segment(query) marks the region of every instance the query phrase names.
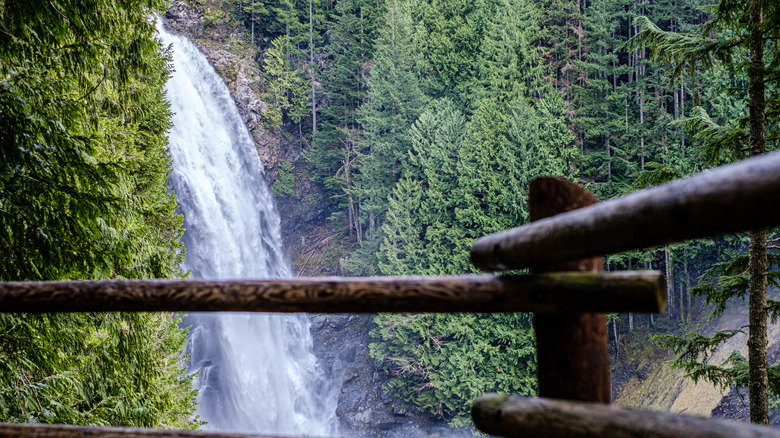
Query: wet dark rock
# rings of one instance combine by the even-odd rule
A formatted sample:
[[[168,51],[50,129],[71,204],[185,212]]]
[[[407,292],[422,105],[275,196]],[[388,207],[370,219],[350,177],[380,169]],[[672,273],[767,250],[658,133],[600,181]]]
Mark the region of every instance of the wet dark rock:
[[[340,420],[340,431],[348,436],[358,438],[369,437],[374,438],[456,436],[473,437],[469,431],[454,431],[446,427],[445,422],[419,412],[395,393],[384,389],[388,377],[381,369],[381,364],[369,356],[368,346],[370,342],[369,332],[374,325],[373,315],[310,315],[315,354],[332,378],[342,379],[341,390],[336,413]]]
[[[744,388],[738,388],[732,384],[727,394],[723,397],[721,401],[712,412],[711,415],[714,418],[722,418],[741,421],[749,421],[750,417],[749,410],[749,404],[748,391]]]

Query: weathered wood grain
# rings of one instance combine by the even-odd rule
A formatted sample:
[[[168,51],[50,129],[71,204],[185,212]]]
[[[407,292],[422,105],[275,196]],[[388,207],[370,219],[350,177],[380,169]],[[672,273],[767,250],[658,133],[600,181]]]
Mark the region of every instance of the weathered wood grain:
[[[660,273],[647,271],[610,274],[559,273],[517,276],[477,275],[430,277],[394,277],[348,278],[329,277],[263,280],[208,281],[204,280],[68,281],[42,282],[0,282],[0,312],[158,311],[316,312],[321,313],[432,312],[586,312],[596,310],[610,312],[663,312],[666,295],[665,283]]]
[[[780,224],[780,151],[763,156],[749,159],[668,184],[636,192],[632,194],[478,239],[474,244],[471,252],[472,264],[486,271],[498,271],[531,267],[654,246],[675,242],[773,226]]]
[[[670,438],[780,438],[780,430],[751,424],[649,411],[632,410],[603,404],[565,401],[491,394],[487,394],[477,399],[472,405],[471,416],[476,427],[483,432],[500,437],[593,438],[643,438],[647,437]]]
[[[537,374],[540,396],[563,399],[609,403],[611,398],[606,325],[605,313],[577,313],[559,312],[552,314],[535,314],[534,323],[536,332],[537,364]],[[537,221],[556,214],[588,206],[599,201],[594,195],[580,186],[562,179],[545,177],[534,180],[529,187],[529,211],[531,221]],[[603,257],[570,260],[536,267],[534,272],[576,271],[589,272],[593,275],[603,270]],[[590,294],[582,294],[579,299],[588,299]],[[601,308],[592,312],[605,312]]]
[[[147,429],[133,428],[111,428],[84,426],[74,426],[4,423],[0,423],[0,436],[12,438],[18,437],[31,438],[213,438],[283,438],[282,436],[276,435],[240,434],[226,433]]]

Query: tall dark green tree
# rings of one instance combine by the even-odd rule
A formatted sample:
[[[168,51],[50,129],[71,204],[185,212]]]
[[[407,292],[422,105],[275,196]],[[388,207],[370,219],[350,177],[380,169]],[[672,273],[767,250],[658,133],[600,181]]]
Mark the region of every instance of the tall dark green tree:
[[[780,33],[780,6],[776,2],[761,0],[722,0],[714,10],[712,17],[699,34],[691,35],[664,32],[647,20],[641,20],[643,30],[636,41],[650,45],[657,57],[675,63],[678,67],[699,65],[712,70],[719,62],[735,74],[744,74],[747,79],[748,113],[740,124],[729,126],[719,126],[702,110],[688,123],[708,146],[707,151],[719,158],[725,155],[737,157],[761,155],[766,151],[766,134],[770,132],[773,139],[777,130],[777,115],[771,108],[779,99],[775,82],[780,79],[778,64],[780,52],[776,43]],[[768,398],[767,329],[768,305],[766,293],[768,274],[767,247],[767,230],[750,231],[749,254],[742,279],[747,281],[739,286],[719,288],[721,295],[709,295],[717,301],[747,294],[749,301],[749,315],[748,362],[732,361],[734,366],[731,371],[745,373],[750,396],[750,414],[752,422],[768,424]],[[669,341],[677,350],[684,353],[682,366],[695,367],[700,352],[704,352],[723,339],[722,335],[706,342],[696,337]],[[716,380],[726,370],[720,369],[700,376]],[[729,272],[739,265],[732,265],[722,270]]]
[[[458,160],[470,151],[466,142],[466,119],[450,100],[442,99],[431,104],[411,128],[412,147],[405,159],[405,174],[395,186],[390,200],[386,219],[383,225],[384,239],[377,256],[380,272],[390,275],[400,273],[436,275],[470,271],[468,252],[471,243],[456,214],[462,200],[458,195],[459,185]]]
[[[362,127],[358,121],[358,109],[366,101],[368,66],[372,57],[373,45],[376,34],[377,21],[381,12],[373,0],[348,0],[337,3],[328,33],[330,43],[323,51],[325,67],[321,73],[322,101],[326,103],[319,108],[318,130],[313,137],[312,148],[306,158],[315,171],[314,179],[325,187],[325,198],[332,211],[343,212],[350,234],[359,244],[363,239],[363,225],[360,220],[360,201],[358,196],[356,171],[359,148],[358,144],[362,137]]]
[[[375,44],[374,61],[367,83],[368,93],[366,102],[361,106],[358,115],[363,131],[359,169],[362,182],[361,191],[363,221],[367,220],[366,236],[373,239],[379,230],[378,224],[382,221],[392,188],[402,174],[403,159],[411,147],[409,128],[422,112],[427,99],[420,86],[422,58],[412,42],[412,21],[408,3],[392,0],[387,3],[384,19]]]

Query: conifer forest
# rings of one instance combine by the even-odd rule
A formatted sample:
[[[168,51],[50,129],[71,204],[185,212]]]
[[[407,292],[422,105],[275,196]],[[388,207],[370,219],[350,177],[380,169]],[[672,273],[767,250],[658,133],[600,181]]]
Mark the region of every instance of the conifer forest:
[[[775,150],[780,139],[780,4],[775,0],[265,0],[177,0],[198,12],[198,35],[231,29],[235,42],[225,49],[247,58],[258,75],[251,86],[263,100],[258,127],[294,153],[281,154],[266,173],[281,211],[291,204],[318,211],[329,241],[313,250],[325,254],[313,273],[350,276],[475,274],[468,254],[475,238],[528,223],[528,182],[545,174],[581,183],[602,201]],[[163,88],[173,69],[170,50],[156,35],[155,21],[172,6],[167,0],[0,0],[0,281],[185,278],[182,216],[168,181],[171,163],[167,147],[172,114]],[[661,365],[723,391],[748,389],[751,422],[780,424],[780,349],[767,351],[766,332],[780,314],[780,229],[770,229],[612,255],[605,259],[606,271],[655,269],[665,274],[669,293],[666,314],[608,314],[612,370],[622,388],[646,366],[630,356],[651,350]],[[135,313],[0,314],[0,421],[197,429],[196,392],[185,368],[187,333],[179,314]],[[473,398],[487,392],[537,394],[533,317],[529,314],[381,314],[373,317],[366,350],[384,377],[383,389],[423,414],[455,427],[467,427]],[[724,360],[708,360],[731,338],[749,333],[748,350],[728,351]],[[744,326],[713,331],[711,322],[727,314],[741,314]],[[763,386],[755,386],[753,374],[761,345],[768,378]],[[289,249],[295,272],[313,257]],[[761,292],[766,303],[753,307]],[[762,291],[755,278],[766,278]]]

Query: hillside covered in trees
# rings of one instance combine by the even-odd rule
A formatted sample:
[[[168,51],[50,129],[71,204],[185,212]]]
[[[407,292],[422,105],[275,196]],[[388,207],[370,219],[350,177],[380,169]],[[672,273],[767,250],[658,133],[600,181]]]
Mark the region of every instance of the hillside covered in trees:
[[[331,269],[353,275],[446,274],[472,272],[467,251],[476,237],[526,223],[525,199],[528,182],[538,175],[557,175],[583,183],[603,200],[741,159],[755,152],[748,145],[748,108],[747,25],[748,2],[678,1],[616,0],[566,1],[545,0],[431,1],[399,0],[294,1],[237,0],[197,3],[204,15],[204,29],[228,21],[242,23],[257,51],[255,56],[269,109],[263,123],[302,148],[301,160],[281,160],[273,189],[283,204],[289,201],[325,208],[338,244],[329,246]],[[410,402],[457,425],[467,422],[467,407],[474,396],[489,391],[535,394],[533,342],[530,319],[519,315],[384,315],[376,317],[370,354],[390,373],[389,389],[399,392]],[[653,334],[681,335],[700,326],[731,297],[746,297],[748,282],[747,235],[718,238],[611,256],[607,261],[607,270],[658,268],[668,276],[669,310],[664,316],[611,315],[613,348],[627,332],[643,329],[642,342],[651,343]],[[697,376],[727,386],[746,371],[747,361],[741,353]],[[776,77],[766,70],[766,150],[776,148]],[[761,3],[766,9],[764,64],[772,67],[777,59],[773,6]],[[694,371],[699,356],[683,341],[665,337],[667,347],[690,353],[676,365]],[[770,244],[770,267],[777,257]]]

